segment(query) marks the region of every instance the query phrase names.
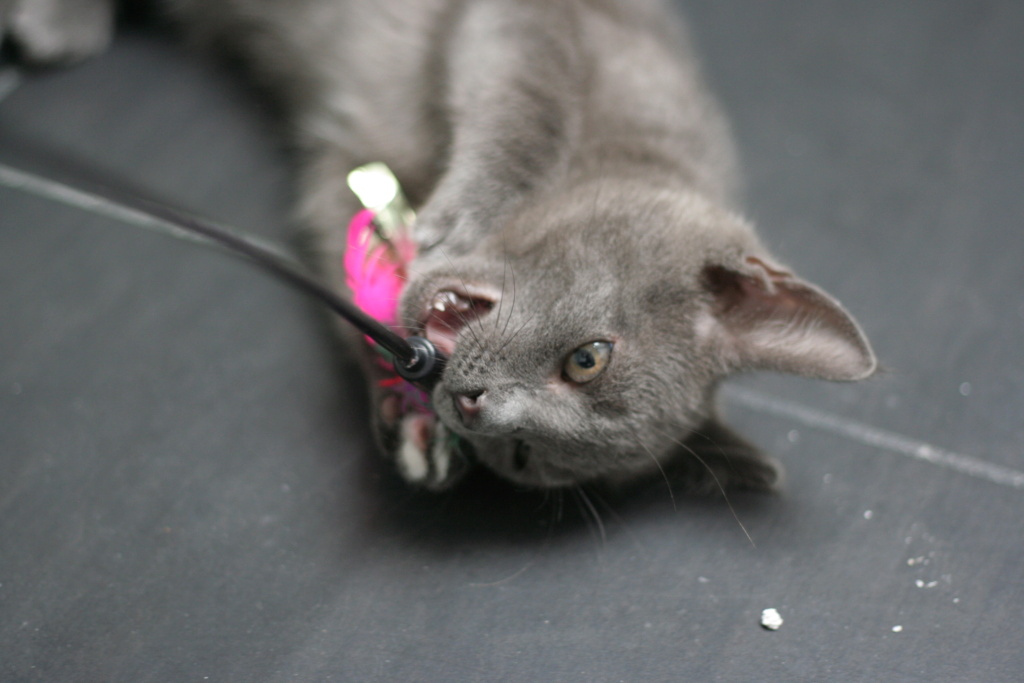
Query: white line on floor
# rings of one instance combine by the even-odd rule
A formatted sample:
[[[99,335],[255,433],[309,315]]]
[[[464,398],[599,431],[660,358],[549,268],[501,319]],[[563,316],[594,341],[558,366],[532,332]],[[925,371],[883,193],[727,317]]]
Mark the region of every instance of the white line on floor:
[[[164,223],[137,211],[83,191],[65,185],[0,163],[0,185],[25,192],[63,205],[102,215],[115,220],[143,228],[170,232],[185,239],[197,241],[205,241],[175,227],[169,227]]]
[[[177,238],[221,248],[217,243],[179,227],[167,221],[109,199],[0,163],[0,186],[22,191],[47,200],[110,218],[122,223],[171,235]],[[220,229],[274,254],[280,260],[293,264],[295,259],[275,245],[250,234],[246,234],[219,224]]]
[[[864,444],[881,448],[941,466],[978,478],[1019,489],[1024,489],[1024,472],[992,464],[976,458],[937,447],[922,441],[798,404],[778,399],[750,389],[728,386],[723,391],[726,398],[738,404],[755,411],[792,419],[807,426],[847,437]]]

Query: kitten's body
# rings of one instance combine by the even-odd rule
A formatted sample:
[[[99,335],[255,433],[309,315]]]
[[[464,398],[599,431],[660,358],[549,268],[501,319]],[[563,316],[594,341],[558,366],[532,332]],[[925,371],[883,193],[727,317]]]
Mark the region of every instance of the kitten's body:
[[[404,323],[434,339],[451,357],[432,398],[437,417],[403,411],[396,399],[372,381],[381,443],[407,479],[435,489],[450,485],[475,460],[513,481],[545,487],[627,477],[694,459],[718,482],[770,487],[774,469],[714,421],[712,398],[719,379],[736,370],[769,368],[831,379],[856,379],[872,374],[875,358],[857,326],[836,302],[774,263],[746,223],[727,208],[733,193],[733,154],[726,127],[700,81],[682,26],[659,3],[634,0],[178,0],[171,5],[196,38],[236,54],[283,103],[301,152],[300,215],[318,237],[323,272],[343,290],[344,227],[358,206],[343,182],[348,170],[368,161],[383,161],[394,170],[420,213],[415,230],[421,248],[400,306]],[[573,353],[593,341],[610,348],[607,367],[584,381],[573,381]]]

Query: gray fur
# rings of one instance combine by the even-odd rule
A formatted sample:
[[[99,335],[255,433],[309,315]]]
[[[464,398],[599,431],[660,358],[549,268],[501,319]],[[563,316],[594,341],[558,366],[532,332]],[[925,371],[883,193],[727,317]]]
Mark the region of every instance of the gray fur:
[[[767,368],[839,381],[872,375],[876,360],[861,330],[835,300],[776,263],[733,207],[734,156],[725,121],[702,84],[679,18],[651,0],[175,0],[173,10],[195,39],[236,53],[283,102],[301,151],[299,215],[318,238],[323,273],[343,291],[344,227],[358,207],[344,185],[345,174],[358,164],[382,160],[395,171],[420,213],[416,228],[422,251],[400,306],[405,325],[418,330],[438,290],[453,290],[493,300],[490,311],[461,328],[448,368],[432,397],[440,424],[395,413],[373,381],[380,443],[410,481],[435,489],[449,487],[475,460],[516,483],[546,487],[626,479],[675,466],[706,482],[769,488],[777,477],[771,463],[715,421],[712,398],[719,381],[732,372]],[[576,385],[562,377],[563,362],[576,347],[596,339],[615,342],[608,370],[591,382]],[[472,420],[459,413],[459,397],[479,396]],[[424,426],[433,436],[414,448],[409,434]]]

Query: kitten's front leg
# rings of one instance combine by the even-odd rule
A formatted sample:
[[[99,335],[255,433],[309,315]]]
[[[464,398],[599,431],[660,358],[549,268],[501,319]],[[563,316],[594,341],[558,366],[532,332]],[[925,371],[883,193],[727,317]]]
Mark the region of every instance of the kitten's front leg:
[[[446,60],[448,87],[444,102],[452,132],[448,168],[417,220],[417,239],[424,251],[440,245],[449,253],[463,253],[498,226],[529,194],[546,185],[567,167],[572,140],[578,135],[581,124],[580,90],[583,82],[577,20],[572,3],[552,3],[545,0],[481,0],[467,5],[447,45]]]

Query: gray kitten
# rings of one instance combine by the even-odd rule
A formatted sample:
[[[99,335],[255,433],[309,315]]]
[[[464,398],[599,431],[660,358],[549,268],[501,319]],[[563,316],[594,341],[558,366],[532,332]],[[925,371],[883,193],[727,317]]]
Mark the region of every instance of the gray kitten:
[[[393,390],[380,388],[377,367],[368,362],[379,442],[407,480],[434,490],[449,487],[476,461],[512,482],[539,487],[622,481],[672,467],[689,474],[695,485],[771,487],[778,477],[776,467],[715,420],[713,396],[720,381],[731,372],[768,369],[833,380],[858,380],[873,374],[877,361],[859,326],[833,298],[778,263],[761,245],[750,225],[732,209],[734,156],[726,124],[703,86],[678,17],[650,0],[178,0],[169,6],[193,37],[239,57],[284,106],[301,153],[299,214],[320,244],[320,267],[336,288],[344,290],[345,225],[360,206],[345,185],[346,173],[365,162],[381,161],[392,167],[420,214],[415,227],[420,250],[399,307],[406,327],[433,340],[451,359],[432,395],[433,414],[406,410]],[[104,17],[103,3],[88,0],[16,0],[5,21],[29,57],[52,61],[98,49],[109,35],[109,20],[60,24],[59,5],[73,6],[80,16]]]

